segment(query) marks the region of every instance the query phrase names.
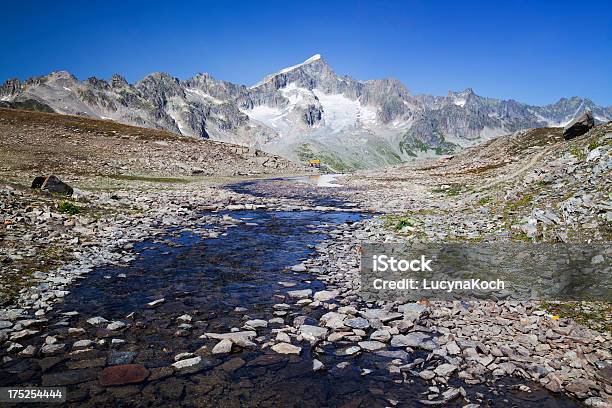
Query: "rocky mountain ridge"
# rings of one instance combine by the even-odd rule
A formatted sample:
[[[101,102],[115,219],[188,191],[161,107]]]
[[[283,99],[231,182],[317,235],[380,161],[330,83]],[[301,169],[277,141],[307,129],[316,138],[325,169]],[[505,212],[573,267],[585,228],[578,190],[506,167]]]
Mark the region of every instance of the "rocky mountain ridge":
[[[369,168],[404,162],[412,158],[450,153],[497,136],[528,128],[564,125],[586,110],[592,111],[597,123],[612,120],[612,107],[599,107],[590,100],[576,97],[561,100],[554,104],[538,107],[511,100],[501,100],[479,96],[471,88],[460,92],[449,92],[447,96],[413,95],[400,81],[391,78],[363,81],[336,74],[318,53],[301,64],[280,70],[250,87],[216,79],[204,72],[186,80],[181,80],[164,73],[154,73],[131,85],[121,75],[114,75],[109,81],[92,77],[81,81],[64,70],[22,81],[15,79],[6,81],[0,88],[0,106],[32,109],[87,116],[157,129],[162,129],[185,135],[230,142],[254,147],[298,161],[319,157],[328,169],[338,171],[360,168]]]

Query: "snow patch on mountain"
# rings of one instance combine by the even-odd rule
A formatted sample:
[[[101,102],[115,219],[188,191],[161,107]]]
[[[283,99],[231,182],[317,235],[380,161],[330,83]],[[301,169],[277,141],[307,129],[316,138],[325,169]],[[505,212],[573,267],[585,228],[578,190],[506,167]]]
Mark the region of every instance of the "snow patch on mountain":
[[[284,114],[284,111],[278,108],[272,107],[265,105],[259,105],[250,110],[243,110],[247,115],[253,119],[267,126],[271,127],[278,130],[281,126],[279,122]]]
[[[376,122],[376,111],[368,107],[362,106],[359,100],[352,100],[341,94],[326,94],[320,90],[316,89],[313,92],[320,102],[323,109],[323,117],[326,127],[330,129],[332,133],[338,133],[344,131],[354,130],[363,126],[374,125]]]

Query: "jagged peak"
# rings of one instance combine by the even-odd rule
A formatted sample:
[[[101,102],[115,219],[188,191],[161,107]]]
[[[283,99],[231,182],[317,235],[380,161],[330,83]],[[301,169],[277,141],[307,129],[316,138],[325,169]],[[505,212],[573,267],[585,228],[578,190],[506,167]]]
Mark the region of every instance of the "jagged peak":
[[[68,79],[77,80],[77,78],[69,72],[65,70],[59,70],[57,71],[53,71],[49,74],[46,76],[49,78],[64,78]]]
[[[164,83],[169,83],[178,84],[180,83],[179,79],[167,73],[163,72],[154,72],[147,75],[137,82],[136,85],[137,86],[153,82],[154,84],[159,82]]]
[[[461,91],[455,91],[449,90],[447,96],[449,97],[458,96],[462,96],[475,95],[473,88],[469,87]]]
[[[122,75],[118,74],[113,74],[111,78],[111,82],[113,86],[127,86],[128,84],[127,80]]]
[[[317,53],[301,63],[288,67],[282,69],[278,71],[273,74],[266,76],[263,80],[252,86],[249,88],[255,88],[264,84],[268,82],[273,78],[279,75],[287,73],[306,65],[320,61],[324,63],[324,61],[321,55]]]
[[[453,104],[463,108],[467,102],[471,97],[476,95],[473,89],[468,87],[464,90],[459,92],[449,91],[447,97],[451,99]]]
[[[175,80],[176,78],[169,74],[165,72],[154,72],[145,76],[143,79],[150,78],[162,78]]]

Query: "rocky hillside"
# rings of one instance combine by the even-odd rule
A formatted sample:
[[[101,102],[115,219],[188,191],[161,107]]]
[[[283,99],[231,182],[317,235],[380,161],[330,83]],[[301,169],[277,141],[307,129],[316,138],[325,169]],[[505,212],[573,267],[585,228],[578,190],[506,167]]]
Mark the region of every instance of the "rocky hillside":
[[[4,109],[0,109],[0,172],[4,179],[24,183],[39,174],[68,174],[72,177],[125,179],[136,178],[156,180],[169,176],[189,177],[287,174],[306,171],[302,167],[279,157],[248,147],[186,137],[169,132],[119,124],[108,120],[98,120],[82,117]]]
[[[381,170],[360,173],[353,178],[351,184],[361,187],[358,197],[372,207],[396,215],[390,218],[390,227],[398,226],[398,230],[410,240],[441,241],[482,241],[515,240],[535,242],[608,242],[612,236],[612,202],[611,192],[612,150],[612,123],[594,126],[589,132],[569,141],[563,139],[561,130],[557,128],[544,128],[519,131],[464,150],[456,155],[425,163],[419,163]]]
[[[399,80],[389,79],[362,81],[336,74],[320,55],[316,55],[300,64],[280,70],[251,87],[229,83],[204,74],[182,81],[164,73],[151,74],[132,85],[118,74],[106,81],[94,77],[81,81],[66,72],[56,72],[22,82],[16,79],[7,81],[0,89],[0,106],[87,116],[173,132],[185,135],[230,142],[258,148],[295,160],[304,161],[311,158],[320,158],[328,169],[336,171],[401,163],[416,157],[442,155],[485,141],[493,137],[528,128],[565,125],[584,110],[591,110],[597,122],[612,120],[612,107],[598,107],[591,100],[574,97],[541,107],[477,96],[471,89],[460,92],[451,92],[446,96],[413,95]]]

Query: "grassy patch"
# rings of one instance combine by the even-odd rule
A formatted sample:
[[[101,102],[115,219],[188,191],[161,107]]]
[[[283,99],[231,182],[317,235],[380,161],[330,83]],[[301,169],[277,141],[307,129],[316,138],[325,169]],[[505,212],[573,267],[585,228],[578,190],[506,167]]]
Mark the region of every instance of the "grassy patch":
[[[508,201],[506,207],[507,212],[511,211],[515,211],[523,207],[525,207],[531,204],[533,200],[533,195],[529,193],[524,193],[518,200],[514,201]]]
[[[434,151],[436,155],[443,155],[452,154],[457,148],[457,146],[445,140],[443,133],[437,130],[434,130],[435,139],[433,140],[431,144],[426,143],[409,131],[402,138],[399,144],[400,150],[401,152],[410,156],[417,157],[416,151],[426,153],[430,150]]]
[[[465,191],[465,186],[461,184],[454,184],[447,187],[437,187],[432,189],[431,191],[435,193],[442,193],[446,195],[451,197],[460,195],[461,193]]]
[[[478,204],[482,206],[488,204],[491,200],[491,198],[489,197],[482,197],[478,200]]]
[[[397,231],[401,230],[405,227],[413,227],[413,222],[407,217],[401,217],[397,222],[394,227],[395,230]]]
[[[578,146],[574,146],[570,151],[571,154],[575,157],[581,161],[583,161],[586,159],[587,155],[582,147]]]
[[[509,149],[510,154],[515,155],[534,147],[542,147],[563,141],[562,133],[562,129],[558,128],[535,128],[527,131],[519,137],[510,141],[514,144]]]
[[[612,302],[541,302],[540,307],[552,314],[561,317],[570,318],[576,322],[590,328],[597,330],[602,330],[608,332],[612,332],[612,324],[611,320],[612,312]]]
[[[49,245],[45,248],[42,248],[36,256],[15,261],[3,266],[3,273],[0,274],[0,306],[4,306],[12,303],[17,299],[21,290],[32,285],[35,280],[32,275],[36,272],[46,272],[68,262],[73,259],[64,246]]]
[[[152,177],[148,176],[126,175],[110,175],[109,177],[113,179],[119,180],[134,181],[139,181],[159,183],[182,183],[184,184],[192,182],[196,180],[184,178],[166,177]]]
[[[64,201],[59,204],[58,211],[63,214],[75,215],[81,212],[79,207],[72,203],[68,201]]]
[[[511,236],[511,239],[516,241],[531,242],[532,242],[532,238],[529,237],[525,232],[521,231],[514,231]]]
[[[599,140],[595,140],[591,142],[590,142],[588,146],[589,151],[595,149],[600,146],[600,142]]]
[[[385,228],[392,231],[399,232],[405,227],[414,227],[415,225],[414,219],[413,219],[408,215],[384,215],[383,218],[385,222],[384,225]]]
[[[483,166],[478,167],[470,168],[462,172],[456,173],[459,174],[481,174],[494,169],[498,168],[503,167],[505,163],[501,162],[498,163],[490,164]]]

